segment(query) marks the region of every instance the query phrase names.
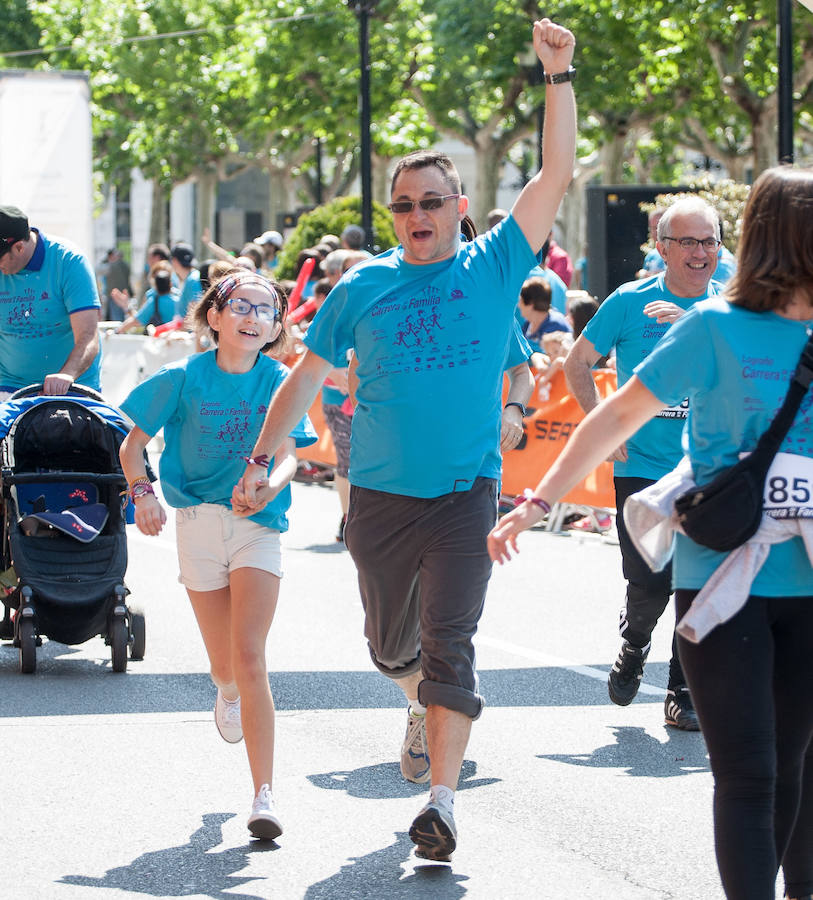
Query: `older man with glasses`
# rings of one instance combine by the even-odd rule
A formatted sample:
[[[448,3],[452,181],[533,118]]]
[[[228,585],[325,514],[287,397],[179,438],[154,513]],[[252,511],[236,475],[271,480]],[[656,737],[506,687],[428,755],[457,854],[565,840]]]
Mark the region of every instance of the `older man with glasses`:
[[[575,343],[563,367],[571,391],[586,413],[601,401],[591,371],[597,360],[615,348],[619,389],[632,375],[635,367],[648,355],[673,323],[698,301],[721,292],[723,287],[713,280],[720,243],[720,221],[715,209],[697,197],[677,201],[665,211],[657,225],[657,249],[665,262],[665,271],[622,285],[605,300]],[[623,523],[623,506],[627,497],[658,480],[676,466],[682,455],[681,438],[688,405],[682,404],[663,410],[613,453],[618,532],[624,576],[627,582],[626,601],[619,620],[622,647],[608,677],[609,697],[618,705],[629,705],[638,692],[655,626],[667,605],[671,592],[671,567],[653,574],[635,548]],[[666,725],[685,730],[699,730],[698,722],[677,653],[674,635],[664,711]]]
[[[0,308],[3,324],[0,334],[0,399],[29,384],[42,383],[45,395],[64,395],[75,381],[99,391],[101,354],[98,336],[99,311],[101,306],[93,270],[85,256],[67,240],[44,234],[30,225],[27,216],[15,206],[0,206]]]
[[[329,368],[341,364],[352,347],[358,360],[358,402],[352,426],[350,473],[351,493],[345,541],[357,567],[366,620],[365,631],[374,665],[401,687],[410,705],[400,771],[412,782],[432,781],[429,800],[412,823],[410,834],[420,857],[446,861],[457,844],[452,802],[472,724],[481,712],[472,640],[482,609],[491,567],[485,539],[497,516],[502,375],[516,337],[514,307],[520,288],[547,237],[573,171],[575,147],[575,103],[572,88],[574,35],[545,19],[533,25],[534,48],[546,71],[544,169],[529,182],[502,224],[469,242],[460,239],[469,204],[453,162],[443,154],[430,151],[411,154],[397,164],[391,187],[391,211],[399,246],[349,270],[334,288],[308,330],[305,342],[308,349],[272,402],[254,453],[266,452],[311,403]],[[250,465],[243,480],[249,492],[260,472]]]

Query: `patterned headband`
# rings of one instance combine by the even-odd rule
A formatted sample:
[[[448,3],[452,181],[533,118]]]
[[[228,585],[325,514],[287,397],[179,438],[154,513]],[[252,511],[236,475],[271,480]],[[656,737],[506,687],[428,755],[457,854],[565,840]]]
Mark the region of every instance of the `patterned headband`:
[[[268,292],[277,306],[279,305],[279,297],[276,291],[268,280],[262,276],[248,271],[230,273],[216,283],[214,287],[216,299],[219,307],[224,306],[232,292],[239,286],[250,285],[258,287]]]

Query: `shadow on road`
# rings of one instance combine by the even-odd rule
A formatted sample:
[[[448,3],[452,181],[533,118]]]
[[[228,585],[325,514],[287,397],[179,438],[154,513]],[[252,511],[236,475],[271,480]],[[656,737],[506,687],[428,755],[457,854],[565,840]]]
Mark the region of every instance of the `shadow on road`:
[[[402,777],[397,763],[381,763],[352,770],[321,773],[307,776],[309,781],[317,787],[328,790],[341,790],[354,797],[366,799],[382,799],[403,798],[426,794],[429,785],[409,783]],[[458,791],[489,785],[501,780],[496,778],[474,778],[477,768],[476,763],[470,760],[464,760],[458,785]]]
[[[398,832],[394,844],[360,857],[353,858],[334,875],[310,886],[304,895],[304,900],[333,900],[340,897],[351,897],[355,900],[380,900],[385,897],[389,900],[401,898],[430,898],[434,900],[460,900],[467,892],[461,882],[468,880],[468,876],[454,872],[452,866],[440,864],[417,864],[413,873],[403,878],[403,866],[411,856],[413,845],[406,833]]]
[[[699,732],[684,732],[664,727],[667,739],[664,743],[640,727],[620,726],[612,729],[616,741],[597,748],[589,754],[539,754],[537,758],[550,760],[576,766],[623,769],[630,776],[669,777],[710,771],[705,742]]]
[[[256,881],[257,877],[240,877],[233,874],[247,867],[250,853],[279,848],[272,842],[259,842],[246,846],[227,849],[217,853],[210,852],[223,841],[222,824],[233,817],[234,813],[212,813],[203,815],[203,826],[193,833],[186,845],[145,853],[129,864],[111,869],[101,878],[78,875],[66,875],[58,882],[78,886],[114,889],[160,897],[178,897],[199,895],[224,900],[264,900],[260,895],[236,893],[232,890],[250,881]]]
[[[46,640],[37,655],[37,672],[33,675],[18,674],[18,652],[8,644],[0,645],[0,677],[7,676],[0,700],[0,718],[18,716],[122,714],[211,711],[216,693],[207,673],[139,674],[137,661],[129,663],[127,674],[113,675],[109,659],[70,658],[77,650]],[[376,671],[306,671],[268,673],[278,711],[402,708],[404,694]],[[608,705],[605,683],[562,667],[480,670],[480,686],[488,707],[575,707]],[[663,703],[663,697],[641,693],[635,703]],[[647,675],[657,675],[655,665],[647,667]]]

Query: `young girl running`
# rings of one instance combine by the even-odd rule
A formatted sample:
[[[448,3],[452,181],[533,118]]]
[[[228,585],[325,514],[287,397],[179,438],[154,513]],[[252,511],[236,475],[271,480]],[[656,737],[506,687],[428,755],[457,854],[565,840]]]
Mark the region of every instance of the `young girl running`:
[[[289,482],[296,470],[295,447],[312,444],[317,438],[306,416],[268,459],[252,460],[267,467],[267,478],[257,483],[265,505],[249,512],[241,503],[245,462],[258,435],[271,397],[287,375],[287,368],[262,353],[284,342],[285,299],[276,285],[254,273],[234,271],[211,285],[191,315],[196,327],[209,332],[217,350],[197,354],[167,366],[136,388],[121,406],[136,424],[121,447],[121,461],[135,507],[135,522],[142,534],[158,535],[166,521],[166,512],[156,497],[146,473],[143,452],[150,439],[163,426],[165,445],[160,462],[160,483],[167,503],[176,508],[177,542],[181,583],[186,587],[210,661],[211,677],[217,688],[214,718],[222,739],[235,744],[244,737],[256,796],[247,827],[256,838],[275,839],[283,832],[271,792],[272,785],[275,711],[265,663],[266,638],[275,612],[281,574],[280,532],[287,530],[286,512],[291,500]]]

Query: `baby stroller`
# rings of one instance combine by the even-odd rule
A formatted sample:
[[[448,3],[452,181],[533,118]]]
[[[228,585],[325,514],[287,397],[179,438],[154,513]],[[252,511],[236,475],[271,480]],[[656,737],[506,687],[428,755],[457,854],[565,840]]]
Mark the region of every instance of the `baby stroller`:
[[[44,636],[64,644],[80,644],[99,634],[111,648],[113,672],[126,672],[127,658],[142,659],[145,651],[145,619],[143,613],[127,606],[124,576],[128,561],[122,493],[127,487],[117,452],[129,428],[120,411],[106,404],[98,393],[75,384],[66,396],[40,396],[41,385],[32,385],[13,394],[0,408],[0,484],[3,507],[3,530],[0,560],[5,615],[0,625],[0,636],[13,638],[13,645],[19,648],[20,671],[33,674],[36,667],[36,650]]]

